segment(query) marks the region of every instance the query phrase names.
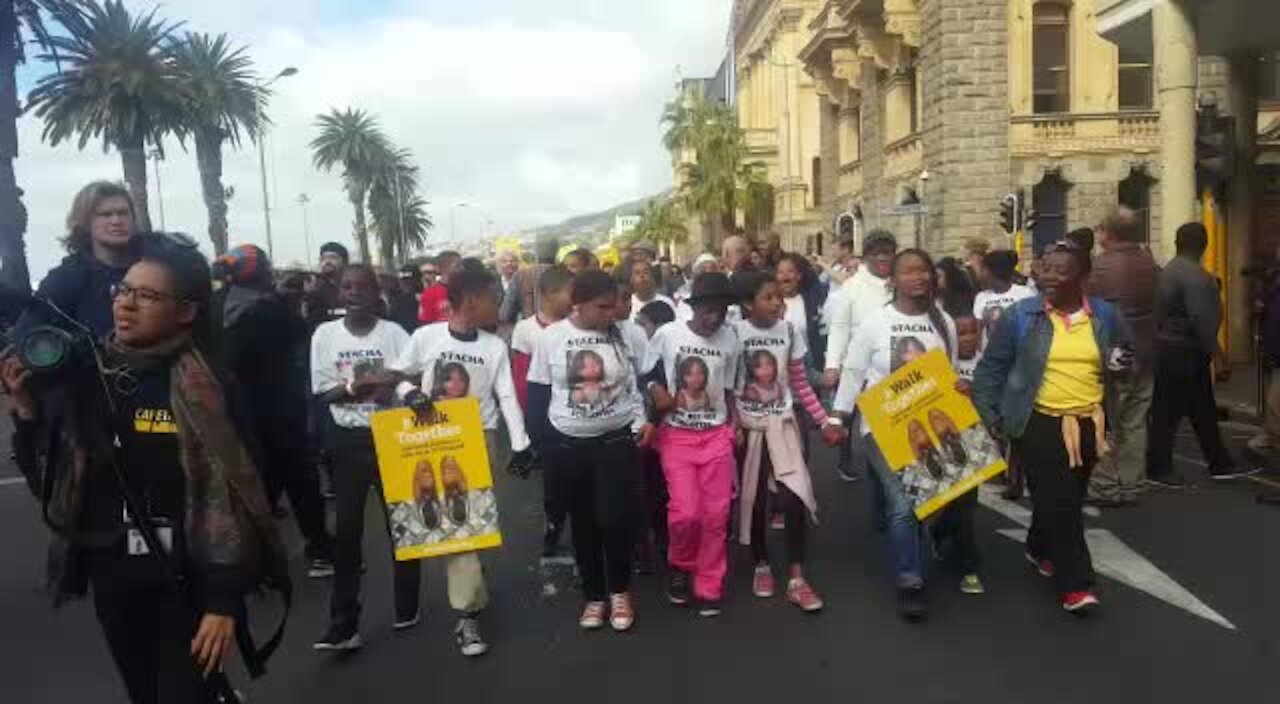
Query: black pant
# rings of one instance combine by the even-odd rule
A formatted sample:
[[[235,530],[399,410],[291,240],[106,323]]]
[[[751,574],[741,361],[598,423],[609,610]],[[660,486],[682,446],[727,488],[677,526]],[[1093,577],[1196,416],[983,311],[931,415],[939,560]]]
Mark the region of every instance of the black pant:
[[[282,493],[287,495],[297,524],[306,544],[306,557],[332,559],[333,539],[326,526],[325,504],[321,496],[318,469],[308,452],[305,434],[307,430],[305,419],[300,422],[275,425],[262,424],[264,431],[259,434],[259,443],[262,453],[264,482],[271,504],[276,505]]]
[[[803,501],[781,482],[775,482],[778,492],[772,495],[768,488],[768,479],[774,472],[767,445],[762,448],[758,483],[750,528],[751,546],[754,560],[758,563],[768,562],[767,533],[771,515],[775,512],[783,514],[785,521],[784,533],[789,564],[803,564],[805,557],[808,514]]]
[[[634,475],[633,488],[636,523],[637,527],[636,536],[637,543],[647,547],[651,536],[657,553],[664,553],[669,542],[666,509],[668,499],[666,483],[658,454],[653,448],[637,448],[638,453]]]
[[[166,579],[152,556],[127,556],[123,546],[113,549],[93,550],[86,557],[86,565],[93,591],[95,610],[112,656],[133,704],[210,704],[214,701],[206,693],[206,685],[191,656],[191,642],[202,614],[185,600]]]
[[[568,510],[577,564],[586,601],[603,601],[608,594],[628,592],[631,579],[634,517],[630,488],[631,477],[636,473],[637,447],[626,429],[595,438],[586,439],[570,438],[553,431],[545,447],[546,470],[557,501]]]
[[[335,572],[331,602],[331,617],[336,624],[357,626],[361,607],[359,598],[362,564],[362,546],[365,521],[364,511],[371,487],[378,490],[376,501],[383,515],[389,549],[393,550],[386,505],[381,494],[381,484],[371,431],[367,428],[351,429],[337,428],[331,431],[329,449],[332,460],[336,498],[336,531]],[[394,561],[394,595],[396,620],[409,620],[418,612],[421,571],[420,561]]]
[[[1172,456],[1177,428],[1184,417],[1189,418],[1211,472],[1221,472],[1233,468],[1234,462],[1224,444],[1217,423],[1217,411],[1208,357],[1196,351],[1177,347],[1164,346],[1160,349],[1151,407],[1151,416],[1148,437],[1147,471],[1150,478],[1166,476],[1172,472]]]
[[[1093,576],[1091,558],[1084,534],[1082,511],[1090,476],[1097,461],[1097,449],[1094,423],[1086,418],[1080,421],[1082,467],[1071,468],[1062,434],[1061,419],[1036,412],[1030,418],[1022,438],[1017,442],[1016,451],[1020,453],[1033,504],[1032,522],[1027,539],[1027,550],[1034,558],[1051,560],[1055,569],[1054,580],[1060,593],[1086,590],[1092,586]]]
[[[944,561],[962,575],[976,574],[980,566],[980,560],[975,538],[974,517],[978,503],[978,492],[974,489],[956,499],[943,508],[932,527],[932,535],[933,541]]]

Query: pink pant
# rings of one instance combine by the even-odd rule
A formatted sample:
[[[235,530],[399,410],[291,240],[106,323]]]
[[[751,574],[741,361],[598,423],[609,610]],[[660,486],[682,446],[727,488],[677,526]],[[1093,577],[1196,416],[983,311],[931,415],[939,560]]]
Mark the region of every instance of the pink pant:
[[[734,473],[733,429],[730,425],[702,432],[662,426],[658,436],[658,446],[668,490],[669,563],[672,567],[693,575],[693,595],[699,600],[717,600],[721,598],[727,569],[727,534]]]

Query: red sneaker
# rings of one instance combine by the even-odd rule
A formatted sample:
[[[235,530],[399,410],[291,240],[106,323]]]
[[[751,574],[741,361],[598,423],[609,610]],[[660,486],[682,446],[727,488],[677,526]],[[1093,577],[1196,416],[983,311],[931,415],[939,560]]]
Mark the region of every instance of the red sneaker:
[[[1095,595],[1090,591],[1076,591],[1066,593],[1063,597],[1062,603],[1063,607],[1066,611],[1075,613],[1078,612],[1083,613],[1091,610],[1095,607],[1099,605],[1099,601]]]
[[[1047,578],[1053,577],[1055,570],[1055,566],[1050,560],[1037,558],[1029,552],[1025,553],[1026,560],[1035,567],[1040,575]]]
[[[820,611],[824,605],[822,600],[804,579],[791,579],[788,585],[787,594],[788,600],[803,611],[810,613]]]

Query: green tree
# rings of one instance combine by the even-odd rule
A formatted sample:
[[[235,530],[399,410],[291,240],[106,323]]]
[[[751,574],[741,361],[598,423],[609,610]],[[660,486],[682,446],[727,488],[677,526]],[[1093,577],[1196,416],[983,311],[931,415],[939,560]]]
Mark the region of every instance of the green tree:
[[[659,245],[683,243],[688,239],[688,230],[683,213],[675,201],[668,199],[662,200],[650,200],[641,214],[641,218],[635,229],[635,237],[647,240]]]
[[[369,210],[372,217],[371,228],[378,239],[384,269],[392,271],[405,260],[410,252],[424,245],[427,234],[433,225],[426,211],[428,203],[417,194],[420,171],[408,149],[395,149],[389,156],[389,160],[376,170],[371,181],[368,197]]]
[[[371,261],[365,210],[366,198],[373,181],[380,171],[393,159],[392,150],[376,119],[363,110],[347,108],[341,111],[333,109],[327,114],[317,116],[316,124],[321,133],[310,143],[315,168],[328,172],[335,166],[342,165],[344,188],[353,207],[355,217],[354,234],[363,262]]]
[[[3,263],[0,280],[5,286],[25,291],[31,288],[25,248],[26,212],[21,200],[13,163],[19,153],[17,121],[21,109],[16,82],[16,67],[26,61],[25,45],[32,41],[47,51],[52,48],[51,26],[65,23],[65,17],[82,12],[80,0],[0,0],[0,259]]]
[[[187,99],[184,121],[194,141],[203,197],[208,216],[208,232],[216,254],[224,254],[228,245],[226,192],[222,182],[223,162],[222,148],[226,141],[239,148],[242,131],[253,139],[262,133],[267,91],[258,87],[252,63],[244,47],[233,47],[225,34],[214,37],[198,33],[188,33],[180,40],[174,41],[170,47],[172,58]]]
[[[739,209],[746,213],[748,221],[761,225],[759,216],[770,208],[764,200],[773,196],[765,178],[763,163],[747,161],[745,132],[740,128],[735,111],[723,103],[707,101],[698,93],[687,93],[667,106],[662,119],[666,128],[663,139],[664,146],[678,155],[686,151],[692,151],[692,159],[680,163],[682,182],[677,197],[683,209],[728,232],[734,229]]]
[[[170,133],[183,134],[187,100],[167,50],[173,33],[180,25],[156,18],[154,11],[134,17],[119,0],[108,0],[102,5],[87,2],[83,13],[73,13],[60,18],[68,34],[48,37],[49,50],[39,58],[57,62],[59,70],[39,80],[29,96],[29,108],[45,121],[44,139],[55,146],[75,135],[82,150],[91,139],[102,138],[104,150],[114,146],[120,154],[124,176],[135,204],[137,225],[145,231],[151,228],[148,209],[146,148],[149,143],[160,150],[163,136]]]

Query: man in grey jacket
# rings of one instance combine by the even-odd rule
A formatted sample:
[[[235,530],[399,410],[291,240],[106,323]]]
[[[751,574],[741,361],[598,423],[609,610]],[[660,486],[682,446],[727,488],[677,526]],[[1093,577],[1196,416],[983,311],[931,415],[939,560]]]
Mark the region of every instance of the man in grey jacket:
[[[1179,227],[1176,236],[1177,256],[1166,266],[1160,277],[1156,303],[1157,366],[1151,416],[1147,462],[1148,482],[1167,488],[1183,488],[1187,481],[1172,468],[1173,443],[1178,426],[1185,415],[1191,421],[1212,477],[1217,480],[1233,479],[1244,475],[1224,445],[1217,422],[1211,365],[1213,358],[1219,355],[1218,332],[1222,319],[1218,282],[1200,263],[1209,241],[1206,230],[1200,223],[1192,222]]]

